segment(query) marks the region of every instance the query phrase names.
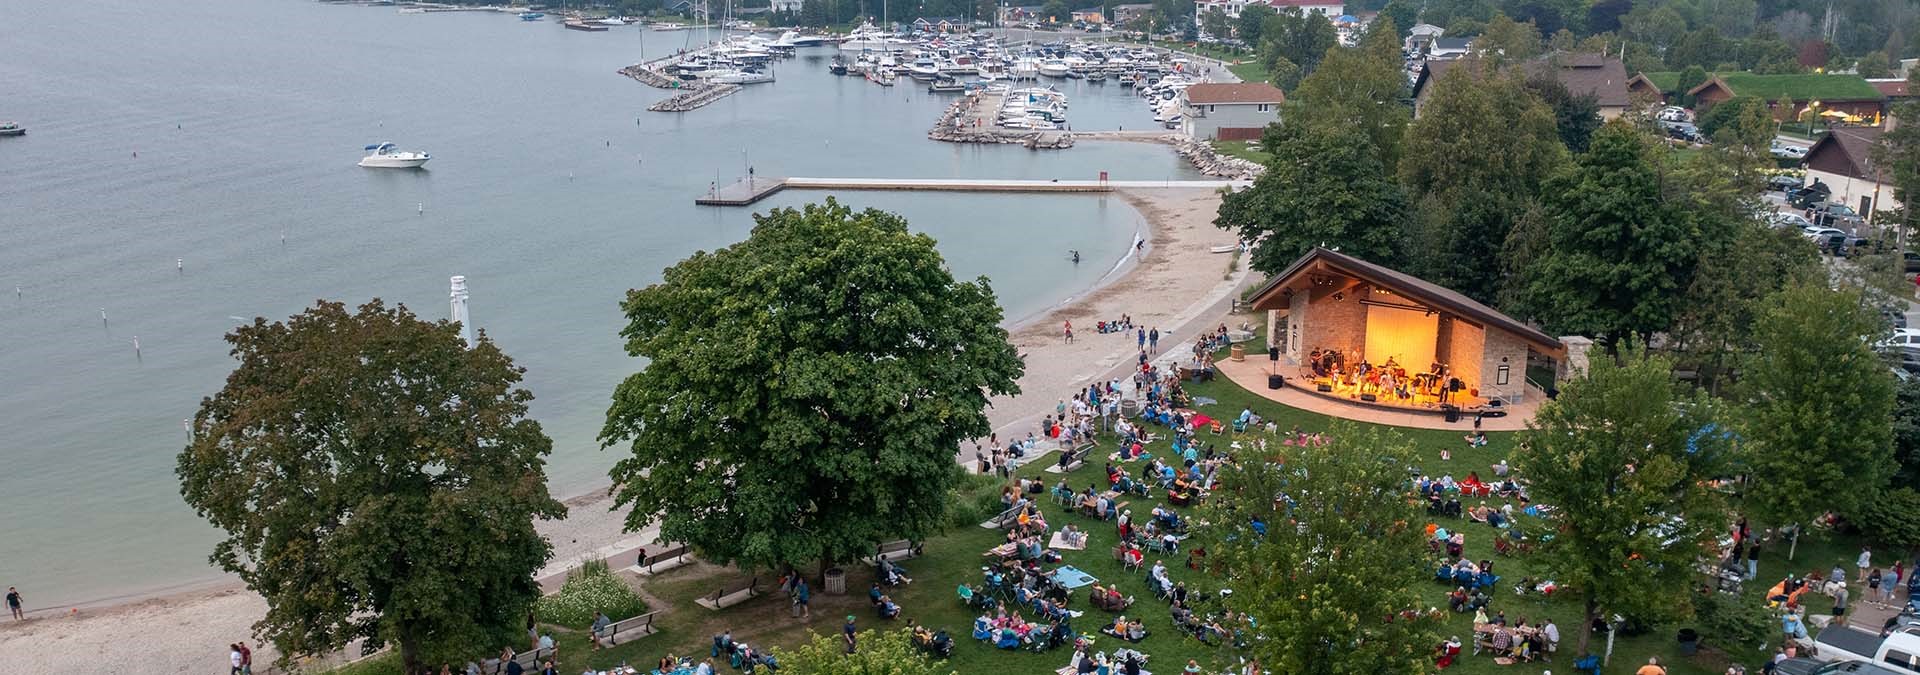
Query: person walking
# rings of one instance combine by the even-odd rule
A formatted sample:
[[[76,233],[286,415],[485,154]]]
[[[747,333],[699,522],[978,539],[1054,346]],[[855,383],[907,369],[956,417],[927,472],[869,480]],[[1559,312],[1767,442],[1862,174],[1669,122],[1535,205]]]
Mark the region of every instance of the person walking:
[[[232,643],[229,645],[230,651],[230,675],[241,675],[242,657],[237,643]]]
[[[810,620],[810,588],[804,577],[798,579],[794,587],[793,600],[799,611],[799,616],[803,621]]]
[[[240,675],[251,675],[252,653],[244,640],[236,643],[240,656]]]
[[[1860,553],[1857,559],[1856,565],[1858,569],[1858,582],[1865,582],[1871,565],[1871,552],[1870,547],[1863,545]]]
[[[1143,326],[1142,328],[1137,329],[1137,346],[1141,351],[1144,354],[1146,346],[1146,341],[1147,337],[1146,330]]]
[[[1754,541],[1747,551],[1747,557],[1746,580],[1750,581],[1757,578],[1757,562],[1760,556],[1761,545],[1759,541]]]
[[[16,588],[10,586],[6,596],[6,602],[10,611],[12,618],[16,620],[24,620],[24,615],[22,607],[23,598]]]
[[[856,638],[857,628],[854,615],[847,615],[846,622],[843,627],[843,637],[845,653],[851,655],[856,653],[857,649]]]
[[[1832,611],[1832,624],[1843,626],[1847,623],[1847,613],[1850,594],[1845,584],[1841,582],[1833,591],[1834,605]]]

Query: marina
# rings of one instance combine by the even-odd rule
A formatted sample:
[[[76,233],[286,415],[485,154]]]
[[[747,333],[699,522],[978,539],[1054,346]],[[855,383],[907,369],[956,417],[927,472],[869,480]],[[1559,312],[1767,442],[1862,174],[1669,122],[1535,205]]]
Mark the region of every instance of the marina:
[[[970,192],[981,193],[1104,193],[1119,190],[1163,189],[1217,189],[1225,187],[1245,187],[1249,182],[1242,180],[1189,180],[1147,181],[1137,180],[935,179],[879,178],[758,177],[719,187],[694,200],[696,204],[707,206],[747,206],[785,190]]]

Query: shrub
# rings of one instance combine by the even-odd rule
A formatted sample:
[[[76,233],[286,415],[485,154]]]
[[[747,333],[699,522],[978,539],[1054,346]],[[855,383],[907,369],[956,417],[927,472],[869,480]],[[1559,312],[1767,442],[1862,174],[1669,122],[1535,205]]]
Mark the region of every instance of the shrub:
[[[603,612],[616,621],[646,612],[645,602],[617,575],[611,571],[605,561],[590,561],[571,573],[558,592],[541,598],[537,604],[537,614],[544,622],[569,627],[587,628],[591,626],[597,612]]]
[[[1699,598],[1695,604],[1699,628],[1705,639],[1711,641],[1724,651],[1737,654],[1761,651],[1769,640],[1778,630],[1778,623],[1759,602],[1750,602],[1715,591]]]

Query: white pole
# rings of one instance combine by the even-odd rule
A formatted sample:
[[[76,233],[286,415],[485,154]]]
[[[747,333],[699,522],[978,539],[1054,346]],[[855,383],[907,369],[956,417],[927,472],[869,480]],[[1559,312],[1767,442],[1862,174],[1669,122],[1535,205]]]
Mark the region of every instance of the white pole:
[[[450,294],[451,320],[461,325],[461,336],[469,348],[475,344],[474,331],[467,307],[467,301],[469,296],[465,276],[457,275],[450,278],[451,289]]]

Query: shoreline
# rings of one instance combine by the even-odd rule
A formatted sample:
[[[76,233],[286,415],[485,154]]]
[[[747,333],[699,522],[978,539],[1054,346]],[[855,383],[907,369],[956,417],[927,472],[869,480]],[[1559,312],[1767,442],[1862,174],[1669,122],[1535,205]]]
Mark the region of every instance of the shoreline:
[[[1135,235],[1148,242],[1143,252],[1129,255],[1092,285],[1044,309],[1002,324],[1027,363],[1019,396],[992,398],[988,415],[993,429],[1009,436],[1052,410],[1053,402],[1092,382],[1132,368],[1135,351],[1132,335],[1100,334],[1093,330],[1094,322],[1130,313],[1137,324],[1162,330],[1162,355],[1177,355],[1202,323],[1211,323],[1249,278],[1244,262],[1228,274],[1226,256],[1209,253],[1209,246],[1234,243],[1237,235],[1211,225],[1220,197],[1214,188],[1162,189],[1115,191],[1144,223]],[[78,606],[35,610],[28,621],[0,623],[0,661],[21,667],[25,673],[131,669],[146,672],[194,672],[205,664],[226,662],[225,644],[242,638],[253,644],[251,625],[266,612],[266,603],[229,575],[221,580],[158,589],[154,594],[131,594]],[[570,509],[565,519],[535,523],[553,545],[553,556],[538,576],[550,579],[584,558],[616,556],[653,543],[658,530],[624,533],[624,513],[613,512],[605,484],[559,498]],[[1056,326],[1067,319],[1083,323],[1074,343],[1064,343]],[[255,662],[268,664],[277,656],[269,645],[257,645]],[[970,465],[971,453],[964,447],[958,460]]]

